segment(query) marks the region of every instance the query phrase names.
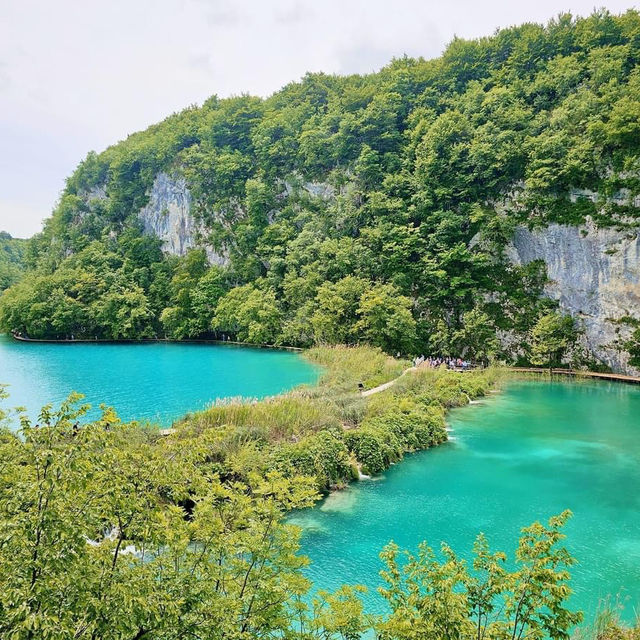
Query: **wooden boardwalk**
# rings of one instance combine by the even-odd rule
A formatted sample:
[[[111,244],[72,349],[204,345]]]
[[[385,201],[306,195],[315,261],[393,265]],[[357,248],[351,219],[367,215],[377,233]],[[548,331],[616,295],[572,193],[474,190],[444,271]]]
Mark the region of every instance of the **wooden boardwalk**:
[[[552,368],[552,369],[528,367],[511,367],[509,370],[520,373],[550,374],[553,375],[563,375],[584,378],[594,378],[606,380],[615,381],[633,384],[640,384],[640,377],[621,374],[588,371],[568,369]]]

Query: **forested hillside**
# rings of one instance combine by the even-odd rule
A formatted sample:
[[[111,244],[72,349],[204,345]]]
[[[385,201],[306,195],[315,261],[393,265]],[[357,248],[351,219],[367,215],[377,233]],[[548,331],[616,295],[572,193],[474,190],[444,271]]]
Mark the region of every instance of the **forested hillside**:
[[[13,238],[6,232],[0,230],[0,291],[4,290],[19,280],[23,270],[24,256],[24,252],[26,245],[26,241],[21,239]]]
[[[540,259],[521,264],[510,260],[508,248],[517,225],[538,229],[554,223],[612,229],[637,236],[640,217],[640,15],[635,10],[616,17],[602,10],[583,20],[563,14],[546,25],[524,24],[475,41],[453,40],[439,59],[396,59],[378,73],[341,77],[312,73],[265,99],[248,96],[206,100],[97,154],[91,152],[68,180],[59,204],[28,250],[29,273],[0,299],[1,326],[34,337],[227,337],[244,341],[295,345],[370,342],[390,352],[464,355],[481,361],[495,356],[522,361],[588,360],[593,356],[571,347],[580,333],[580,317],[570,321],[555,311],[557,303],[544,295],[547,270]],[[193,229],[182,255],[167,254],[160,239],[146,231],[144,214],[159,175],[184,186]],[[622,326],[638,321],[631,311],[612,319]],[[155,211],[158,225],[170,213]],[[619,349],[638,349],[628,340]]]

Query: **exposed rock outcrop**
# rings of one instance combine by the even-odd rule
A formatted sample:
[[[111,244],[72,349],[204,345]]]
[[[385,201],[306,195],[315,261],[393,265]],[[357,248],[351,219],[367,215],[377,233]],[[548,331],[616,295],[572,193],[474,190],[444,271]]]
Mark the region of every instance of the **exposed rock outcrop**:
[[[560,308],[577,318],[583,325],[585,346],[599,359],[618,371],[638,374],[628,363],[628,355],[615,344],[628,338],[630,327],[618,321],[626,316],[640,320],[640,230],[620,231],[610,228],[598,228],[589,223],[580,227],[554,224],[542,229],[530,230],[523,226],[517,228],[508,251],[509,258],[516,264],[525,264],[538,259],[544,260],[550,281],[546,293],[559,301]]]
[[[153,234],[162,240],[164,251],[172,255],[183,256],[190,248],[201,246],[205,249],[210,263],[215,264],[225,264],[228,259],[224,254],[218,252],[201,241],[201,231],[191,212],[192,198],[185,179],[178,175],[170,175],[161,171],[156,177],[150,192],[148,204],[137,214],[144,226],[144,233]]]

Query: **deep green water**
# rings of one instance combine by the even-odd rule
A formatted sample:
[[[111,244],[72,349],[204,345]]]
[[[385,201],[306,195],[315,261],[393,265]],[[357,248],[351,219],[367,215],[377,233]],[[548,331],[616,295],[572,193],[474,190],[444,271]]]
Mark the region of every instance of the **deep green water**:
[[[10,397],[5,406],[26,406],[33,417],[47,403],[59,404],[72,391],[82,392],[95,408],[91,415],[97,415],[100,402],[113,406],[124,420],[134,419],[167,425],[187,412],[204,408],[215,399],[240,396],[259,398],[279,393],[302,383],[313,383],[319,371],[295,352],[239,347],[227,345],[159,343],[131,344],[39,344],[18,342],[9,337],[0,335],[0,382],[9,384]]]
[[[319,588],[333,589],[344,583],[368,585],[367,609],[379,612],[383,605],[377,593],[380,550],[391,538],[402,547],[414,549],[424,538],[436,549],[443,540],[466,558],[477,532],[484,531],[493,547],[513,555],[520,527],[570,508],[575,514],[566,528],[568,547],[581,563],[573,569],[574,604],[591,619],[600,599],[621,594],[626,603],[623,618],[634,620],[634,607],[640,603],[640,388],[620,384],[555,382],[512,383],[504,392],[450,413],[451,441],[441,447],[409,456],[378,480],[361,482],[344,491],[332,495],[317,508],[293,515],[292,520],[304,527],[302,550],[313,562],[307,573]]]

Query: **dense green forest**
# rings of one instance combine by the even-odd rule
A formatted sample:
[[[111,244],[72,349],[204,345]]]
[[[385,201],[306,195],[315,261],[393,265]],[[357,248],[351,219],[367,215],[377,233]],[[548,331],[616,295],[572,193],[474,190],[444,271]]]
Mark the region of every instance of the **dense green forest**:
[[[24,257],[26,245],[26,241],[21,239],[13,238],[6,232],[0,230],[0,292],[14,284],[19,280],[22,274],[24,266]]]
[[[368,342],[393,353],[417,353],[546,362],[589,357],[571,349],[580,328],[555,313],[556,302],[544,297],[545,264],[511,265],[504,252],[516,224],[579,223],[589,217],[599,226],[637,227],[639,212],[632,200],[640,191],[640,13],[631,10],[617,17],[601,10],[584,19],[561,15],[544,26],[526,23],[474,41],[454,39],[438,59],[395,59],[378,73],[344,77],[312,73],[265,99],[244,95],[226,99],[211,97],[200,107],[191,107],[99,153],[90,153],[70,178],[54,213],[27,248],[28,275],[0,300],[1,327],[33,337],[171,338],[224,337],[242,341],[294,345]],[[143,234],[139,213],[159,172],[185,177],[203,243],[225,258],[223,266],[210,266],[204,249],[195,249],[182,257],[164,255],[158,239]],[[553,332],[552,342],[562,349],[530,346]]]
[[[284,519],[289,510],[311,506],[323,491],[346,483],[360,467],[377,474],[407,452],[427,448],[445,439],[444,411],[482,395],[501,378],[498,369],[465,374],[427,367],[403,377],[391,388],[367,399],[354,390],[356,379],[371,384],[395,376],[406,365],[375,349],[316,348],[307,355],[326,369],[321,384],[264,401],[223,403],[186,418],[168,435],[134,424],[122,424],[112,410],[105,409],[101,420],[82,425],[84,409],[76,396],[57,410],[45,406],[36,424],[23,416],[20,433],[0,429],[0,635],[8,640],[230,640],[354,640],[375,635],[388,640],[547,638],[565,640],[582,615],[568,607],[570,569],[576,562],[563,545],[562,528],[570,513],[524,528],[514,556],[493,550],[482,535],[473,546],[474,562],[470,566],[445,545],[438,553],[424,544],[415,555],[404,556],[393,543],[381,551],[380,593],[388,604],[388,613],[377,617],[364,613],[359,586],[345,586],[334,593],[316,592],[302,571],[308,561],[297,553],[300,530]]]

